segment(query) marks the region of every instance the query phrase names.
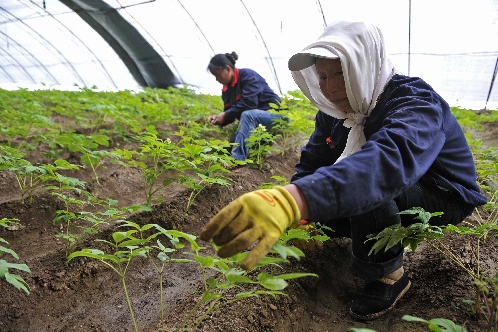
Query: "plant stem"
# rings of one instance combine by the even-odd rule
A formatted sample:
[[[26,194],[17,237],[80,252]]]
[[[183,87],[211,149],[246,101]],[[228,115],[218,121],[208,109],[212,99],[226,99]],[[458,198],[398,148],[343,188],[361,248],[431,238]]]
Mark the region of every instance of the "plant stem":
[[[220,297],[212,301],[208,309],[198,318],[192,323],[194,324],[189,326],[192,327],[192,330],[196,330],[198,326],[206,317],[209,314],[215,309],[216,305],[222,297]]]
[[[433,248],[437,250],[452,261],[459,266],[473,279],[478,279],[478,277],[473,271],[466,267],[462,261],[445,245],[440,241],[439,240],[435,240],[438,244],[434,244],[432,240],[428,242]]]
[[[202,295],[201,298],[195,305],[188,313],[180,323],[175,331],[180,331],[185,325],[188,319],[193,316],[193,315],[200,307],[203,302],[202,299]]]
[[[128,293],[125,280],[125,276],[124,273],[122,274],[120,274],[121,279],[123,288],[127,302],[131,317],[135,332],[138,332],[138,329],[136,321],[134,316],[134,312],[133,312],[131,300]]]
[[[160,296],[160,310],[161,322],[164,322],[164,310],[163,291],[163,271],[161,271],[159,276]]]

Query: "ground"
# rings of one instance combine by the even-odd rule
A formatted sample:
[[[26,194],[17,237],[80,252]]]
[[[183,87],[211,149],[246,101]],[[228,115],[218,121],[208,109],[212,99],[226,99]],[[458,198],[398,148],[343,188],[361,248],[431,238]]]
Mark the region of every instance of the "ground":
[[[469,276],[428,245],[423,245],[414,252],[407,251],[405,255],[405,268],[412,282],[412,286],[393,311],[376,320],[365,323],[353,320],[348,314],[348,305],[354,293],[362,284],[349,273],[350,244],[348,239],[337,239],[326,243],[324,250],[306,252],[306,257],[285,267],[289,271],[312,272],[318,274],[318,278],[309,277],[292,281],[285,291],[288,296],[253,298],[239,301],[209,315],[199,327],[199,331],[345,331],[352,327],[372,329],[378,331],[427,331],[425,325],[404,322],[401,317],[406,314],[428,319],[440,317],[450,319],[472,331],[481,330],[480,322],[471,313],[470,306],[462,301],[476,297]],[[21,204],[14,176],[7,172],[0,172],[0,217],[18,218],[23,226],[8,230],[0,229],[0,234],[19,255],[21,263],[25,263],[32,269],[30,274],[22,274],[31,289],[29,296],[13,288],[4,281],[0,281],[0,332],[98,332],[133,331],[130,316],[119,277],[97,261],[80,258],[65,264],[65,243],[53,236],[60,231],[60,226],[52,223],[55,210],[61,207],[53,197],[45,193],[36,194],[32,204]],[[157,223],[168,229],[176,229],[198,236],[203,225],[220,209],[242,193],[255,189],[274,175],[290,178],[299,153],[290,152],[284,155],[273,155],[268,158],[269,164],[262,170],[247,166],[234,169],[229,176],[236,182],[228,188],[211,188],[200,194],[184,221],[182,212],[189,192],[181,186],[171,185],[159,193],[166,200],[155,206],[153,211],[135,215],[131,219],[139,223]],[[172,331],[199,298],[200,276],[196,266],[187,264],[174,266],[167,273],[164,296],[166,302],[164,322],[160,322],[157,276],[139,260],[131,266],[126,280],[140,331]],[[143,202],[141,191],[141,176],[137,170],[112,165],[99,169],[100,183],[96,183],[89,172],[85,175],[89,190],[94,196],[115,198],[123,205]],[[481,251],[481,259],[492,265],[498,261],[496,243],[490,240]],[[468,244],[459,237],[445,236],[444,240],[450,247],[461,248],[461,257],[470,257]],[[495,125],[484,131],[488,143],[497,146],[498,130]],[[94,245],[94,238],[89,238],[85,245]],[[105,239],[109,232],[96,235]]]

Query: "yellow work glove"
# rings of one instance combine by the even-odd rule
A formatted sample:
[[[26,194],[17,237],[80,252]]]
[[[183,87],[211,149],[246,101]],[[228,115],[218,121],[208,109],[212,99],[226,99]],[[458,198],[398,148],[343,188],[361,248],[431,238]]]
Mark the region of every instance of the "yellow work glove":
[[[218,255],[223,258],[232,256],[246,249],[259,240],[257,244],[242,262],[241,267],[246,270],[252,269],[271,249],[283,233],[291,224],[300,220],[300,212],[294,199],[287,190],[277,185],[272,189],[264,189],[246,193],[230,203],[215,215],[202,230],[200,238],[205,241],[212,239],[216,245],[221,246],[218,250]]]

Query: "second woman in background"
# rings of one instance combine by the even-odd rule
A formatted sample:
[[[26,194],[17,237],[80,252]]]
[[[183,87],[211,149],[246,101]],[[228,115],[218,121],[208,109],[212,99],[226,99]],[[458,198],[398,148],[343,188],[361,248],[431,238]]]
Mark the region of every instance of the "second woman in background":
[[[250,135],[253,130],[261,123],[269,131],[273,126],[273,120],[279,118],[283,118],[283,115],[267,112],[271,108],[270,103],[279,104],[281,100],[279,96],[270,88],[265,79],[254,70],[247,68],[237,68],[235,65],[238,55],[234,52],[230,53],[218,54],[213,57],[208,65],[208,69],[218,82],[223,85],[221,96],[224,104],[223,112],[208,117],[208,121],[213,124],[223,126],[233,123],[236,119],[239,120],[239,125],[233,138],[233,142],[238,144],[232,148],[231,155],[238,160],[244,160],[248,158],[249,148],[245,141]]]

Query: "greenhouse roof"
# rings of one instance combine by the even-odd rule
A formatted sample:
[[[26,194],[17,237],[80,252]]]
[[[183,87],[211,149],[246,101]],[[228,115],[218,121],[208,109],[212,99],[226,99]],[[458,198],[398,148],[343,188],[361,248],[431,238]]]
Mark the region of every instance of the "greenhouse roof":
[[[110,90],[134,89],[145,86],[160,87],[183,84],[198,88],[202,92],[219,94],[221,87],[206,69],[209,60],[215,54],[235,51],[239,56],[237,67],[249,67],[259,72],[276,92],[282,94],[297,88],[287,67],[288,59],[317,37],[327,24],[339,19],[369,21],[379,25],[385,36],[388,50],[397,69],[402,73],[421,77],[430,84],[452,105],[474,108],[498,108],[498,88],[493,86],[498,64],[498,4],[496,0],[442,0],[438,1],[384,0],[377,1],[361,0],[342,1],[298,0],[294,1],[278,0],[140,0],[2,0],[0,4],[0,87],[7,88],[27,87],[60,89],[88,87]]]

